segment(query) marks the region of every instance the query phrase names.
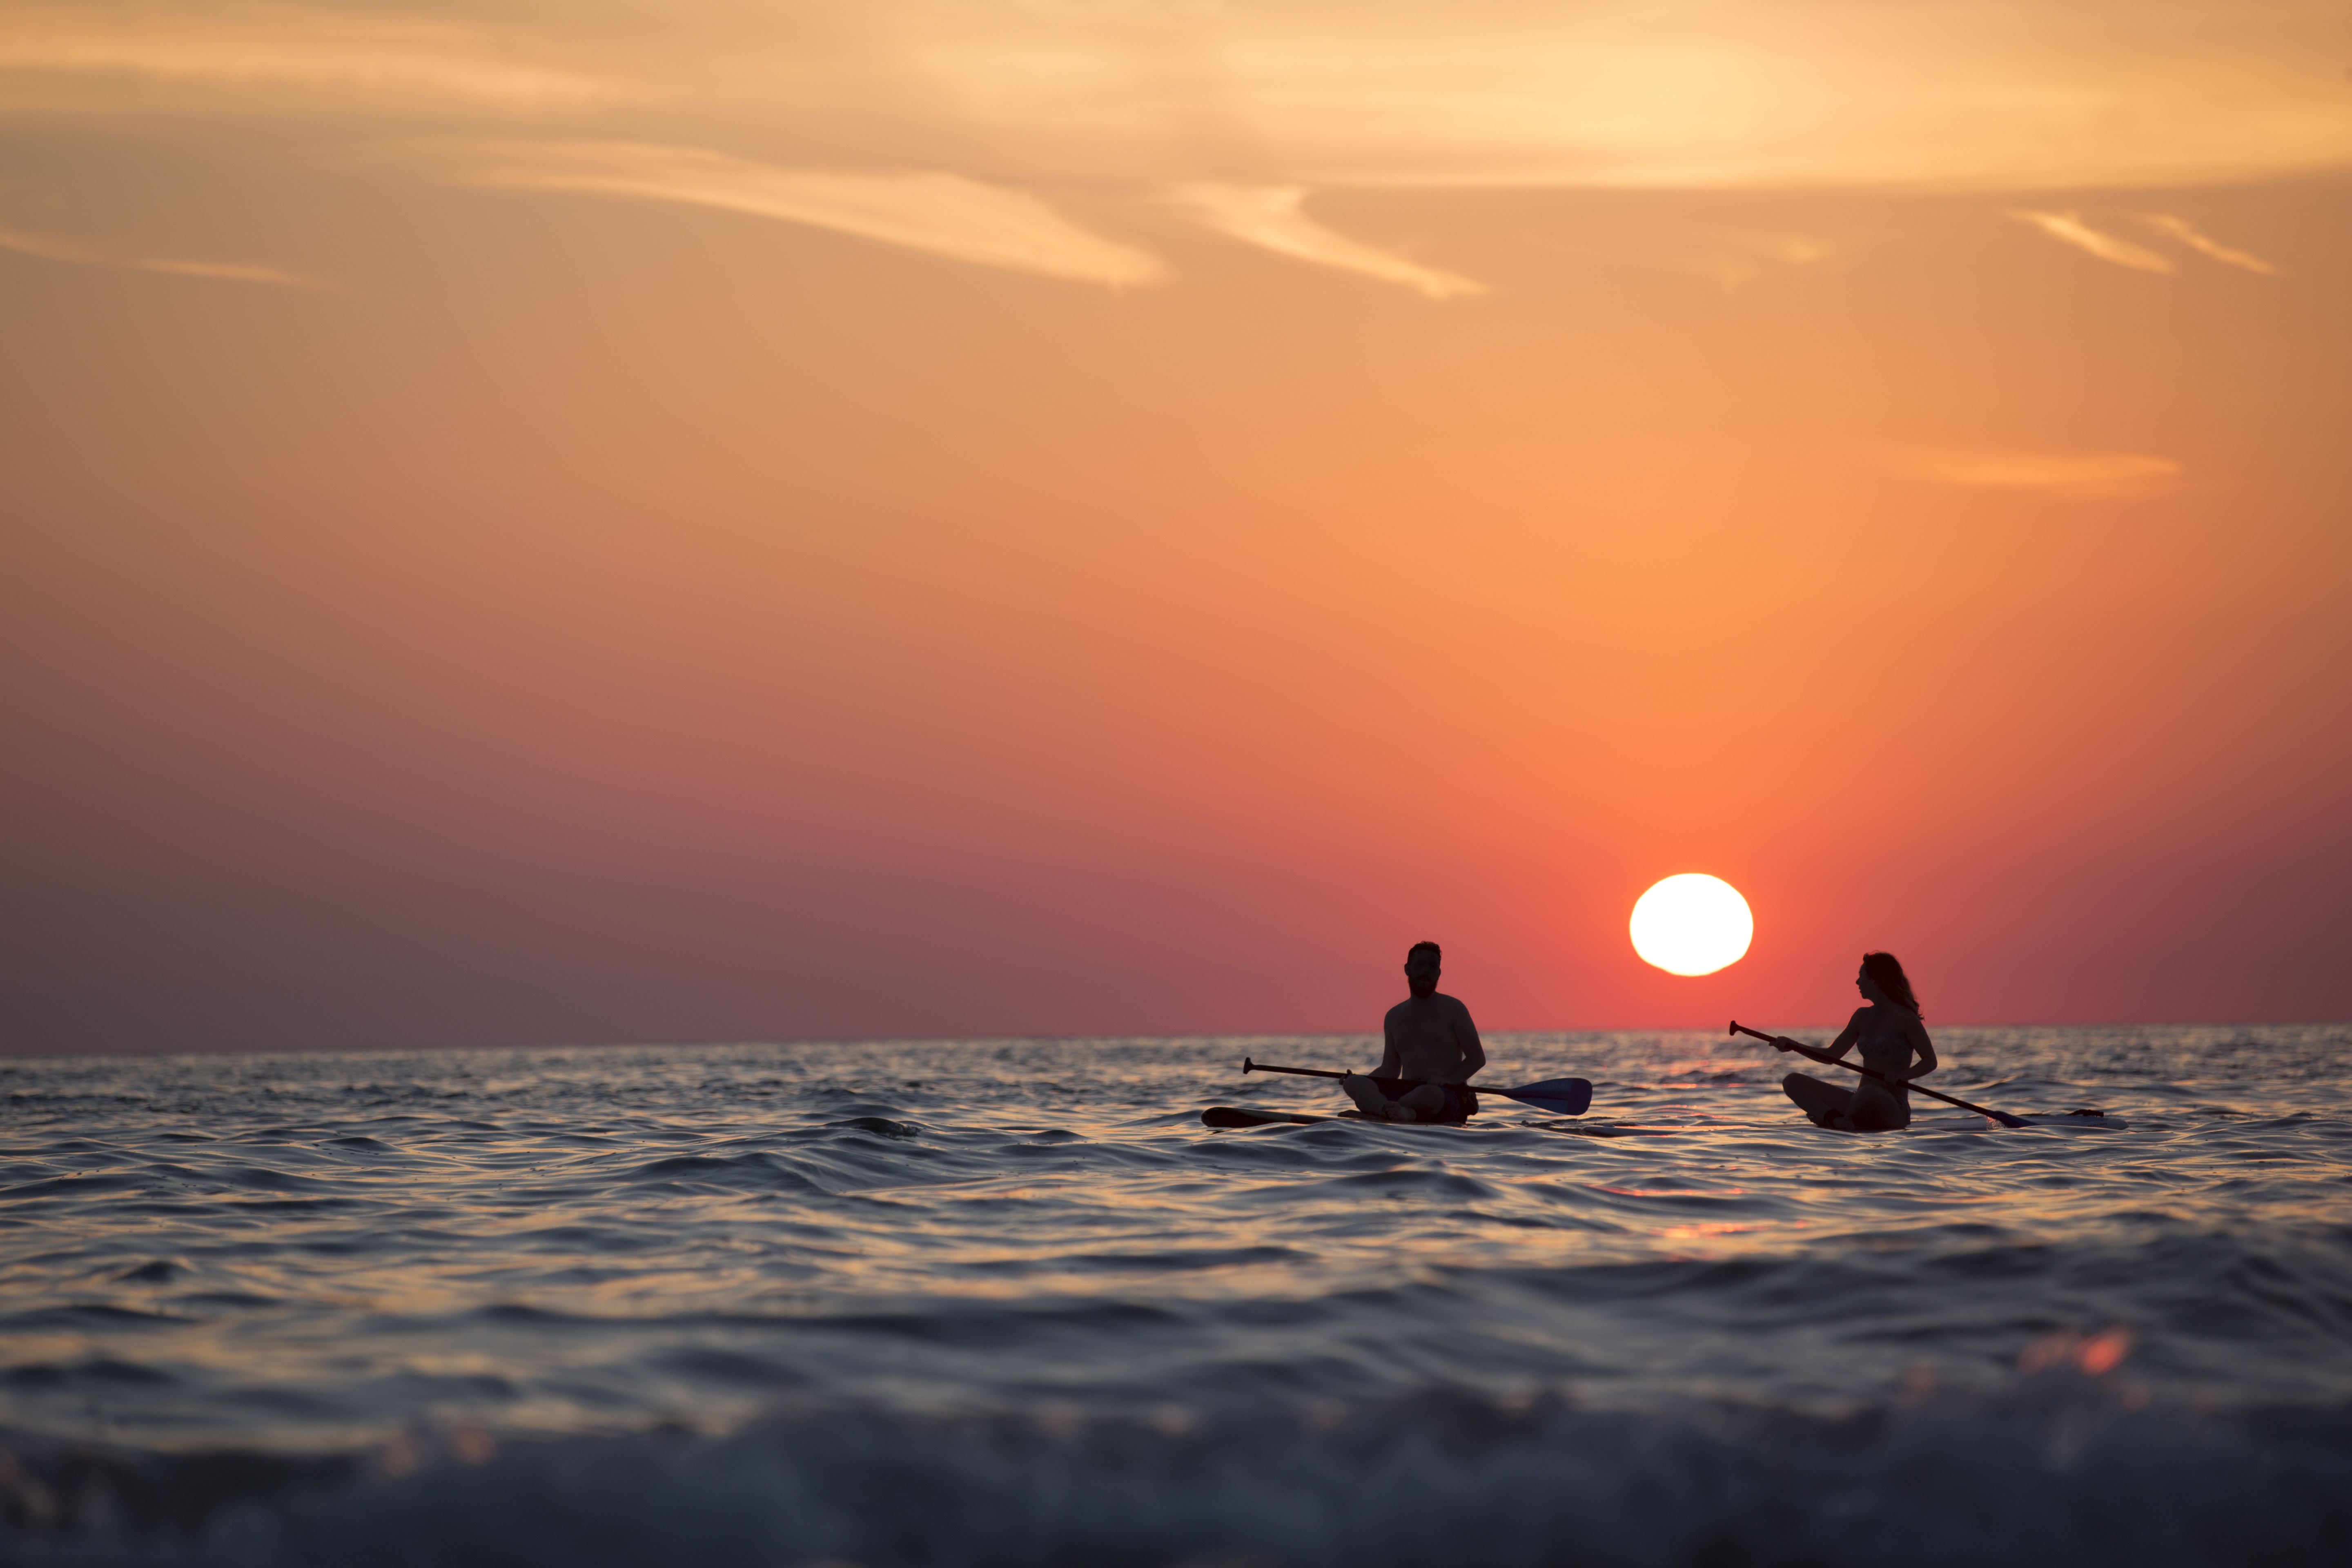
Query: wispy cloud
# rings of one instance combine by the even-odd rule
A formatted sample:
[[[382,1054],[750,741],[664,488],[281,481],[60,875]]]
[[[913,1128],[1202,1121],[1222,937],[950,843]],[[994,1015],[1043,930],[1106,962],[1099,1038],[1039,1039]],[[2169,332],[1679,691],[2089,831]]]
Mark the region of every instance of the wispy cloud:
[[[1253,178],[1311,186],[1467,184],[1664,188],[1828,188],[2027,191],[2213,183],[2352,167],[2352,130],[2338,79],[2308,67],[2314,50],[2334,47],[2314,0],[1679,0],[1671,5],[1559,0],[1286,0],[1285,5],[978,4],[963,0],[870,0],[864,12],[920,16],[897,36],[918,40],[928,81],[949,86],[960,109],[986,120],[994,147],[1047,148],[1107,173],[1203,146],[1228,150],[1228,168],[1169,169],[1165,180]]]
[[[843,172],[776,166],[694,147],[630,142],[510,142],[470,145],[425,153],[443,178],[476,185],[604,195],[705,206],[831,230],[956,260],[1066,280],[1123,288],[1154,285],[1168,275],[1158,257],[1086,229],[1030,192],[939,172]]]
[[[258,89],[362,95],[372,100],[432,97],[507,107],[565,106],[625,96],[614,84],[573,70],[532,60],[485,30],[424,17],[286,4],[128,5],[98,2],[70,5],[21,5],[0,16],[0,82],[14,79],[8,99],[24,99],[27,84],[47,83],[34,102],[76,108],[75,83],[102,102],[121,97],[109,84],[143,85],[146,91],[226,90],[247,95],[243,108],[271,107],[250,97]]]
[[[2162,457],[2124,452],[2052,453],[1958,448],[1903,448],[1886,454],[1892,468],[1912,477],[1958,488],[2026,491],[2072,499],[2126,499],[2159,493],[2181,474],[2181,464]]]
[[[164,110],[211,114],[556,112],[627,102],[635,117],[622,133],[654,141],[698,142],[717,118],[772,145],[824,145],[846,163],[946,166],[978,147],[1004,180],[1075,176],[1146,185],[1238,177],[1321,187],[1455,184],[1642,187],[2055,190],[2256,180],[2352,169],[2352,130],[2339,80],[2309,62],[2336,43],[2330,8],[2313,0],[1681,0],[1668,6],[1554,0],[1288,0],[1281,5],[986,0],[0,0],[0,108],[15,113]]]
[[[2276,266],[2247,252],[2223,246],[2200,231],[2186,219],[2172,215],[2146,215],[2144,222],[2214,260],[2267,276],[2276,276],[2280,270]]]
[[[1727,293],[1737,291],[1749,282],[1770,274],[1818,265],[1837,256],[1845,247],[1842,242],[1795,233],[1742,235],[1727,240],[1711,258],[1696,265],[1694,269],[1717,279]]]
[[[1197,183],[1171,187],[1168,200],[1207,227],[1234,239],[1307,263],[1343,271],[1411,289],[1436,300],[1478,296],[1490,291],[1486,284],[1331,230],[1303,212],[1304,189],[1298,187]]]
[[[2036,227],[2053,238],[2080,249],[2101,259],[2130,268],[2161,274],[2172,274],[2176,269],[2173,261],[2161,254],[2093,228],[2082,221],[2079,213],[2011,209],[2008,216]]]
[[[331,282],[295,271],[268,266],[182,258],[132,257],[115,254],[58,237],[0,229],[0,249],[63,263],[313,290],[331,290],[339,287]]]

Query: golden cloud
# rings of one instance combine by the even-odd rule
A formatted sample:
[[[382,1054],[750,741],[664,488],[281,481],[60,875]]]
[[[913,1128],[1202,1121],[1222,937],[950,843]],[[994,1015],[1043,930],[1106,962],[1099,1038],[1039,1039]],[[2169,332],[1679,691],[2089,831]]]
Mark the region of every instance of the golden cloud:
[[[1904,448],[1887,455],[1895,470],[1916,478],[1958,488],[2024,491],[2073,499],[2126,499],[2153,495],[2169,487],[2182,471],[2182,465],[2166,458],[2126,452],[2036,452],[1957,448]]]
[[[2266,276],[2276,276],[2280,270],[2276,266],[2248,252],[2224,246],[2202,233],[2186,219],[2171,215],[2147,215],[2143,221],[2215,261]]]
[[[1305,214],[1302,205],[1307,193],[1298,187],[1195,183],[1175,186],[1167,193],[1169,202],[1203,226],[1226,237],[1299,261],[1408,289],[1436,300],[1472,297],[1488,292],[1486,285],[1334,231]]]
[[[1146,286],[1163,281],[1168,271],[1156,256],[1086,229],[1030,192],[934,171],[852,172],[782,167],[696,147],[635,142],[532,142],[476,144],[425,152],[445,179],[473,185],[609,195],[710,207],[837,232],[967,263],[1117,289]]]
[[[2008,216],[2037,228],[2053,238],[2104,260],[2133,269],[2168,275],[2175,271],[2174,263],[2165,256],[2094,228],[2084,223],[2077,211],[2055,212],[2013,209]]]

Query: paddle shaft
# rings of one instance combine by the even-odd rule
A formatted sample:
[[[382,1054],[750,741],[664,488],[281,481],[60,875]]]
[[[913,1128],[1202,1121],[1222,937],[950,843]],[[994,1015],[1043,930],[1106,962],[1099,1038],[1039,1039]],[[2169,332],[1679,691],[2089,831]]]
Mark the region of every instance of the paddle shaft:
[[[1977,1113],[2008,1127],[2023,1127],[2029,1124],[2015,1116],[1973,1104],[1911,1080],[1903,1080],[1901,1085],[1876,1071],[1831,1056],[1817,1047],[1740,1026],[1734,1019],[1730,1025],[1731,1033],[1747,1035],[1794,1051],[1812,1060],[1828,1065],[1838,1066],[1892,1087],[1905,1087],[1929,1097]]]
[[[1416,1087],[1434,1083],[1438,1080],[1423,1080],[1356,1074],[1330,1069],[1312,1069],[1258,1064],[1246,1058],[1242,1069],[1245,1074],[1254,1071],[1339,1079],[1360,1076],[1370,1082]],[[1472,1084],[1438,1085],[1472,1089]],[[1503,1090],[1494,1089],[1488,1092],[1507,1093]]]

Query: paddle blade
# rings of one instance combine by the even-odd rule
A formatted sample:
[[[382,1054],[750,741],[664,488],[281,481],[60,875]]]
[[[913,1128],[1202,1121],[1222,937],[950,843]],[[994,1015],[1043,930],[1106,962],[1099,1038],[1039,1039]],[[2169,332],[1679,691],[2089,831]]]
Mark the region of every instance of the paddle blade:
[[[1571,1116],[1581,1115],[1589,1107],[1593,1094],[1591,1081],[1579,1078],[1551,1080],[1505,1089],[1472,1085],[1479,1093],[1499,1095],[1552,1113]]]

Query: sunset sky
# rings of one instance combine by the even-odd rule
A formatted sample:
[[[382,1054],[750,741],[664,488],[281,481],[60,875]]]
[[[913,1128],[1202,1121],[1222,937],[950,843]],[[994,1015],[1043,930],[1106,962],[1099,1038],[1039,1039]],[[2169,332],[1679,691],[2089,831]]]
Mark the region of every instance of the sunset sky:
[[[6,823],[0,1051],[1375,1029],[1412,940],[1445,944],[1447,984],[1487,1029],[1810,1023],[1843,1017],[1864,947],[1900,953],[1936,1023],[2352,1017],[2352,12],[2335,0],[1785,0],[1781,3],[509,0],[415,5],[0,3],[0,684]],[[1700,980],[1643,966],[1625,926],[1643,888],[1685,870],[1727,878],[1756,912],[1749,955]]]

